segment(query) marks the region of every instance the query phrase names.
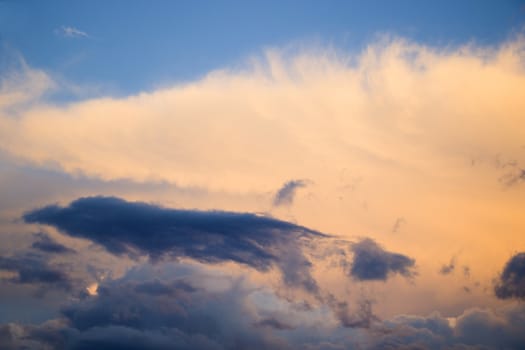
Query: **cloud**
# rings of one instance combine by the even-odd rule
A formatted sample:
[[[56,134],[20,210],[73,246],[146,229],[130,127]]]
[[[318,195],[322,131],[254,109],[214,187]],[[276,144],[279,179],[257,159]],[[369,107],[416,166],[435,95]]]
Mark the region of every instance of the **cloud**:
[[[312,320],[319,316],[320,309],[296,309],[291,302],[280,299],[269,291],[253,287],[235,279],[231,280],[222,278],[221,288],[201,285],[205,279],[196,270],[184,284],[191,285],[191,289],[174,287],[180,280],[183,268],[178,267],[167,280],[151,280],[144,274],[129,274],[122,278],[104,283],[98,296],[75,300],[63,309],[61,318],[38,325],[5,324],[0,326],[0,340],[14,349],[25,348],[52,348],[57,350],[86,349],[94,348],[101,349],[226,349],[250,348],[255,349],[366,349],[370,350],[389,349],[460,349],[464,350],[485,349],[521,349],[525,344],[525,336],[522,331],[525,326],[525,305],[520,305],[495,309],[468,309],[457,317],[448,319],[435,312],[427,316],[415,315],[400,315],[381,321],[376,321],[371,328],[348,329],[341,325],[331,323],[325,314],[324,323]],[[174,293],[143,293],[138,286],[153,284]]]
[[[372,339],[366,349],[456,349],[468,350],[481,349],[494,350],[503,348],[510,349],[521,349],[525,344],[525,337],[521,330],[525,325],[525,309],[522,304],[514,307],[491,310],[475,308],[467,310],[454,319],[454,324],[438,313],[434,313],[428,316],[403,315],[397,316],[389,320],[384,321],[382,325],[368,335]]]
[[[368,238],[364,239],[351,245],[351,249],[354,255],[350,270],[350,275],[356,279],[364,281],[369,280],[386,280],[390,274],[399,274],[406,277],[413,277],[415,274],[414,270],[415,260],[404,255],[387,251],[380,247],[376,242]]]
[[[517,166],[518,165],[513,165],[511,170],[500,177],[499,180],[503,185],[509,187],[517,185],[525,181],[525,169],[523,169]]]
[[[223,278],[218,280],[223,287],[219,289],[194,285],[190,281],[180,280],[180,274],[184,269],[179,268],[172,271],[172,277],[168,280],[149,280],[144,276],[136,277],[126,276],[120,279],[106,282],[100,286],[98,296],[75,301],[62,310],[63,319],[62,326],[40,333],[61,336],[66,349],[87,349],[91,348],[108,349],[124,348],[129,349],[241,349],[245,348],[262,349],[289,348],[284,340],[273,332],[280,326],[280,331],[291,330],[284,326],[285,321],[276,319],[272,321],[255,306],[254,302],[255,294],[260,293],[240,281]],[[201,283],[206,279],[196,271],[189,278]],[[274,301],[275,295],[268,300]],[[30,334],[25,338],[31,338]]]
[[[358,300],[356,309],[352,309],[347,301],[338,301],[330,295],[324,301],[331,309],[343,327],[350,328],[370,328],[374,322],[380,320],[378,316],[374,314],[372,309],[373,301],[366,298],[362,298]]]
[[[290,180],[283,185],[277,192],[274,197],[273,202],[273,206],[292,205],[297,189],[307,186],[308,182],[305,180]]]
[[[514,349],[519,349],[525,347],[525,336],[522,331],[525,326],[525,309],[523,305],[498,310],[482,309],[476,308],[468,310],[458,317],[455,329],[455,335],[457,342],[472,346],[484,346],[490,349],[499,349],[503,348]]]
[[[15,276],[2,279],[5,282],[19,284],[28,284],[43,287],[43,291],[48,288],[58,288],[66,290],[71,290],[72,286],[72,281],[64,269],[59,266],[49,264],[46,259],[38,255],[26,254],[21,254],[12,256],[0,256],[0,270],[12,272],[16,274]]]
[[[39,232],[33,235],[38,239],[32,243],[31,247],[35,249],[43,252],[57,254],[61,254],[74,253],[74,250],[63,245],[57,242],[53,239],[45,232]]]
[[[40,99],[48,93],[55,91],[57,84],[45,71],[30,67],[22,56],[18,52],[0,47],[0,54],[5,62],[1,62],[2,73],[0,77],[0,118],[4,112],[13,117],[17,116],[22,111],[40,101]]]
[[[456,258],[454,257],[452,257],[449,263],[442,266],[439,271],[440,274],[445,275],[451,274],[455,269],[456,265]]]
[[[400,229],[402,225],[406,223],[406,220],[402,217],[398,217],[400,218],[397,218],[392,228],[391,232],[393,233],[397,233]]]
[[[76,28],[71,26],[62,26],[54,31],[58,35],[69,38],[88,38],[90,37],[87,33]]]
[[[525,252],[519,252],[508,260],[498,279],[494,290],[497,297],[501,299],[507,299],[512,298],[521,299],[525,299]]]
[[[301,286],[313,292],[318,288],[310,273],[311,264],[302,252],[302,242],[329,236],[300,226],[268,217],[245,213],[170,209],[139,202],[130,202],[114,197],[85,197],[73,201],[66,207],[51,205],[25,213],[23,217],[26,222],[50,225],[73,237],[88,239],[99,244],[112,254],[132,256],[147,255],[154,260],[166,257],[186,257],[207,263],[216,263],[231,261],[250,266],[261,271],[266,271],[273,266],[277,266],[283,273],[284,281],[290,285]]]

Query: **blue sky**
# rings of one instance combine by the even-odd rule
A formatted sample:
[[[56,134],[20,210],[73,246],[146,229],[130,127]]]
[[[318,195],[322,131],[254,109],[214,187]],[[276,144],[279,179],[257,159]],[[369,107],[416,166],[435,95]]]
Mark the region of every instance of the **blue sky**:
[[[3,46],[18,50],[30,65],[53,73],[63,79],[82,85],[96,85],[113,94],[128,94],[175,82],[191,80],[215,69],[234,65],[267,47],[277,47],[293,43],[309,43],[314,41],[322,45],[333,45],[341,49],[357,51],[381,34],[396,35],[433,45],[450,46],[472,42],[484,44],[494,44],[521,31],[525,18],[524,2],[515,0],[501,1],[376,1],[369,1],[171,1],[96,1],[82,2],[60,1],[0,1],[0,36]],[[59,30],[64,27],[74,28],[86,34],[66,38]]]

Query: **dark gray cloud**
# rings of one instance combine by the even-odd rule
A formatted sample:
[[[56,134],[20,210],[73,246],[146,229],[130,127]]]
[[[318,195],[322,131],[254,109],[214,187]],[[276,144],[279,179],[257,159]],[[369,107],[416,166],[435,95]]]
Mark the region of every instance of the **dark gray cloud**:
[[[390,274],[399,274],[408,277],[413,277],[415,274],[414,270],[415,260],[404,255],[397,253],[390,252],[385,250],[373,240],[369,238],[365,238],[358,242],[350,245],[354,255],[350,270],[351,276],[358,280],[386,280]]]
[[[290,180],[283,185],[277,192],[274,197],[273,202],[273,206],[292,205],[297,189],[308,186],[308,180]]]
[[[329,236],[307,228],[269,217],[246,213],[168,209],[154,205],[138,202],[130,202],[114,197],[87,197],[75,200],[66,207],[51,205],[28,212],[23,217],[26,222],[52,225],[65,234],[75,237],[87,239],[99,244],[112,254],[132,256],[147,255],[154,260],[166,257],[188,257],[204,263],[217,263],[227,261],[232,261],[250,266],[264,272],[274,265],[281,269],[285,283],[302,287],[312,292],[317,292],[317,286],[310,274],[311,262],[302,254],[302,245],[305,241]]]
[[[37,250],[48,253],[57,254],[61,254],[74,253],[74,250],[63,245],[59,243],[52,238],[45,232],[39,232],[33,235],[37,240],[32,243],[31,247]]]
[[[525,252],[520,252],[512,257],[506,264],[502,272],[499,277],[495,287],[495,293],[498,298],[503,299],[515,298],[520,299],[525,299]]]
[[[2,281],[10,283],[21,284],[27,284],[36,285],[44,287],[61,288],[66,290],[70,290],[72,286],[71,280],[62,267],[49,264],[48,261],[39,255],[29,254],[20,254],[12,256],[0,256],[0,270],[9,271],[16,275],[12,277],[4,278]]]

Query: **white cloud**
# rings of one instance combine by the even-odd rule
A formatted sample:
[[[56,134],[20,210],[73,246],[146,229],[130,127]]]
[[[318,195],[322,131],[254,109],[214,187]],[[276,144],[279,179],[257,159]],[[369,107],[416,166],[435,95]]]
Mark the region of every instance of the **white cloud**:
[[[60,26],[62,27],[55,29],[55,33],[62,36],[70,38],[88,38],[90,37],[87,33],[76,28],[71,26]]]

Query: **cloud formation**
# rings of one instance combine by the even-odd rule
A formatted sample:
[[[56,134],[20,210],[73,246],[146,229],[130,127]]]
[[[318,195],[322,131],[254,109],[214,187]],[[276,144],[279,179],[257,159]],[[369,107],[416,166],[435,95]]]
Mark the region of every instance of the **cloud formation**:
[[[132,256],[147,255],[154,260],[164,257],[186,257],[207,263],[215,263],[232,261],[250,266],[261,271],[266,271],[273,266],[279,267],[286,283],[303,287],[314,292],[317,287],[309,272],[311,264],[302,252],[302,241],[322,238],[329,236],[310,229],[273,218],[246,213],[170,209],[139,202],[130,202],[114,197],[85,197],[73,201],[66,207],[51,205],[25,213],[23,217],[26,222],[50,225],[73,237],[88,239],[99,244],[112,254]]]
[[[498,279],[494,290],[497,297],[501,299],[507,299],[512,298],[521,299],[525,299],[525,252],[519,252],[508,260]]]
[[[277,192],[274,197],[273,202],[273,206],[292,205],[297,189],[307,186],[308,182],[305,180],[290,180],[283,185]]]
[[[373,240],[369,238],[364,239],[351,245],[351,249],[354,255],[350,270],[350,275],[356,279],[364,281],[371,280],[386,280],[391,274],[399,274],[406,277],[413,277],[415,274],[414,268],[415,264],[415,260],[407,256],[397,253],[386,251]]]

